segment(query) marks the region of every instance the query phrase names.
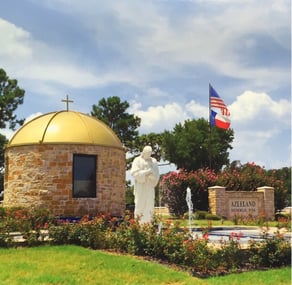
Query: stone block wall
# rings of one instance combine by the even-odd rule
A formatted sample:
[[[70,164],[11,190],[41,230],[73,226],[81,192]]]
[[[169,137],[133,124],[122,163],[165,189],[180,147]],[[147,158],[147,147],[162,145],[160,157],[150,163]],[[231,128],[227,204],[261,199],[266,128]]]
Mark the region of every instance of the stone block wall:
[[[255,216],[263,215],[269,219],[273,219],[275,210],[274,203],[274,188],[272,187],[265,186],[257,188],[257,191],[225,191],[225,187],[218,186],[208,187],[209,199],[209,205],[211,213],[219,216],[225,217],[228,219],[235,215],[246,216],[250,215]]]
[[[31,145],[10,147],[5,150],[5,163],[4,194],[3,207],[10,207],[18,206],[25,207],[41,207],[49,209],[53,215],[78,216],[86,214],[95,215],[99,213],[108,213],[114,215],[122,215],[125,209],[125,190],[126,186],[125,177],[125,151],[122,149],[104,146],[81,144],[41,144],[37,145]],[[84,154],[97,155],[97,159],[96,188],[97,194],[96,198],[73,198],[73,179],[72,175],[73,163],[73,154]]]

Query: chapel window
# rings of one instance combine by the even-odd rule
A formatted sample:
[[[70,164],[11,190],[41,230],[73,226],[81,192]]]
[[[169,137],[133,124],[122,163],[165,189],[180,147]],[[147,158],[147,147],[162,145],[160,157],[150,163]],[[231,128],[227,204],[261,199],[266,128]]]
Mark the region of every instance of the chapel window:
[[[96,180],[97,160],[97,155],[77,154],[73,154],[73,198],[96,198]]]

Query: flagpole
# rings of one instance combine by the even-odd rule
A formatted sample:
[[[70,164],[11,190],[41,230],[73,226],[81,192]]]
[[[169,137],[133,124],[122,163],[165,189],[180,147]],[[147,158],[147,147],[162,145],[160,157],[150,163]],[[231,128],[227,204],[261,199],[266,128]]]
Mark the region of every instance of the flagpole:
[[[211,85],[209,82],[209,133],[208,148],[209,164],[209,169],[211,169],[212,165],[211,160],[212,162],[211,147],[211,106],[210,93]]]

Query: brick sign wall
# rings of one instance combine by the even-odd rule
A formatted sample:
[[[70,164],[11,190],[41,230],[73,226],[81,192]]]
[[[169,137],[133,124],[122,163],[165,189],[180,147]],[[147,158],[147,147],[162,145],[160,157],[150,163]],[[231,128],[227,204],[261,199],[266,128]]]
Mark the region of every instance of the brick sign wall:
[[[257,188],[257,191],[225,191],[225,187],[218,186],[208,187],[209,197],[209,205],[211,213],[220,216],[225,217],[229,219],[236,215],[244,216],[248,216],[250,215],[254,216],[265,215],[269,219],[273,219],[275,210],[274,205],[274,188],[272,187],[265,186]]]
[[[229,207],[228,205],[229,211],[229,216],[231,216],[235,214],[250,215],[254,215],[258,216],[259,212],[258,211],[259,206],[257,198],[230,198],[229,201]]]

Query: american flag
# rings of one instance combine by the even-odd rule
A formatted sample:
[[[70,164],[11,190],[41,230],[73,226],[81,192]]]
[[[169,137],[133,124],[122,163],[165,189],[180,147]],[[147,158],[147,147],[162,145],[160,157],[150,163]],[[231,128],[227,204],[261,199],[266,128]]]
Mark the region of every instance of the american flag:
[[[210,108],[217,108],[221,110],[221,114],[224,116],[230,116],[230,113],[225,103],[224,102],[217,93],[214,88],[210,85],[209,86],[210,105]]]

